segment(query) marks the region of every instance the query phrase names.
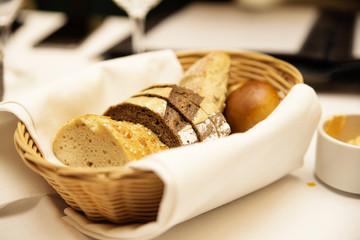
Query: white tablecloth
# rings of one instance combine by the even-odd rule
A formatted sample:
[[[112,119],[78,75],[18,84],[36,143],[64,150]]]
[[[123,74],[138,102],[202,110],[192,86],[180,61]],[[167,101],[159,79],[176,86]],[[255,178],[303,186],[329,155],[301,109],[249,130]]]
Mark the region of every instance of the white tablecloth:
[[[360,239],[360,232],[358,228],[360,220],[360,196],[340,192],[323,185],[314,175],[315,151],[315,135],[304,160],[304,166],[278,181],[256,192],[180,224],[156,239],[282,239],[304,239],[311,240],[324,239],[333,240],[342,239],[353,240]],[[75,70],[98,61],[94,57],[109,45],[124,37],[128,32],[127,20],[122,18],[111,18],[109,22],[98,30],[101,34],[92,36],[86,43],[76,50],[52,49],[47,48],[35,49],[31,47],[43,34],[61,22],[61,15],[30,12],[25,26],[14,35],[8,49],[9,59],[18,59],[17,70],[24,74],[14,82],[7,82],[7,91],[5,97],[19,94],[31,87],[36,87],[46,81],[54,80]],[[89,239],[70,226],[62,219],[64,215],[63,210],[67,206],[59,196],[48,188],[44,181],[44,187],[34,190],[38,193],[51,193],[18,200],[0,209],[0,239],[8,240],[23,239],[70,239]],[[318,93],[323,110],[323,117],[334,114],[351,112],[360,114],[360,94]],[[15,151],[13,144],[12,135],[16,126],[16,119],[12,116],[2,114],[0,118],[1,133],[0,138],[0,148],[1,168],[6,168],[6,161],[12,161],[18,168],[27,168]],[[96,48],[99,38],[109,40]],[[26,176],[19,176],[19,184],[26,182]],[[12,174],[16,176],[16,169],[8,169]],[[30,170],[26,173],[32,176],[37,175]],[[106,32],[110,38],[104,38]],[[43,28],[34,27],[42,24]]]

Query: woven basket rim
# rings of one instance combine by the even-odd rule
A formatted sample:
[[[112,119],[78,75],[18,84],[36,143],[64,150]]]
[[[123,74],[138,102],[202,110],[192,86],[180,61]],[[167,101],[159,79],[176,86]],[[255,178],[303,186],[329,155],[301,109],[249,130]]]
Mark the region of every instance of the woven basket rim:
[[[97,168],[75,168],[59,165],[49,162],[43,158],[35,143],[26,129],[26,126],[20,121],[16,129],[14,137],[15,145],[18,152],[22,154],[22,158],[27,165],[37,173],[42,174],[51,172],[55,174],[69,178],[74,178],[89,181],[107,181],[117,179],[131,178],[143,174],[155,174],[151,171],[145,170],[130,167],[126,165],[124,166]],[[297,81],[294,85],[298,83],[303,83],[303,79],[301,73],[292,65],[282,60],[263,53],[239,50],[231,49],[205,49],[201,50],[183,50],[175,51],[176,56],[180,58],[193,55],[204,55],[212,51],[223,51],[227,53],[231,56],[236,55],[246,56],[252,59],[271,62],[278,62],[297,76]]]
[[[230,56],[235,55],[239,56],[240,55],[249,58],[259,60],[272,62],[276,62],[280,63],[297,75],[299,83],[303,83],[303,77],[300,71],[294,66],[288,62],[285,61],[279,58],[272,56],[271,55],[259,52],[247,50],[241,50],[233,48],[218,48],[214,49],[192,49],[176,50],[175,53],[178,58],[181,57],[188,55],[196,54],[197,55],[204,55],[210,52],[211,51],[223,51],[229,54]]]
[[[108,179],[115,179],[132,178],[134,175],[134,173],[143,174],[150,173],[150,171],[136,169],[126,166],[110,167],[96,168],[74,168],[66,166],[59,165],[46,161],[42,156],[35,143],[28,132],[24,123],[19,120],[17,127],[15,131],[14,138],[15,146],[17,150],[20,154],[24,154],[23,160],[31,169],[41,174],[45,171],[50,171],[60,176],[63,176],[69,178],[79,178],[80,175],[82,179],[86,179],[90,180],[95,177],[97,181],[104,179],[104,181],[108,181]]]

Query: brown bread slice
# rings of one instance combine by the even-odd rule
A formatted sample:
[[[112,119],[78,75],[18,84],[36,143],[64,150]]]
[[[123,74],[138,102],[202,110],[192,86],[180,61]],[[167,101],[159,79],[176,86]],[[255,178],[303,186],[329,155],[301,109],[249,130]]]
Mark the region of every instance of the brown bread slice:
[[[182,104],[184,108],[183,113],[184,114],[188,112],[191,113],[197,109],[201,109],[198,111],[206,113],[207,117],[214,126],[219,137],[221,137],[229,135],[231,131],[230,127],[226,120],[224,116],[219,110],[215,104],[211,102],[209,98],[203,97],[189,89],[182,87],[180,87],[174,84],[164,84],[162,85],[154,85],[147,88],[142,91],[145,92],[155,92],[151,89],[156,89],[157,93],[165,96],[165,97],[171,94],[173,96],[177,96],[177,98],[180,98],[179,102],[184,101],[189,101],[195,105],[195,107],[192,105]],[[182,109],[179,110],[182,111]],[[191,116],[188,117],[191,118]]]
[[[200,103],[203,98],[197,94],[187,89],[183,89],[175,85],[156,85],[146,89],[135,95],[136,96],[149,96],[156,97],[164,99],[186,119],[193,127],[200,141],[205,141],[218,138],[219,136],[216,129],[215,125],[209,120],[207,113],[202,110],[200,106],[191,101],[189,98],[191,98]]]
[[[128,121],[141,124],[150,129],[156,134],[157,134],[161,141],[165,143],[169,147],[176,147],[191,144],[199,141],[194,130],[190,124],[185,120],[181,116],[175,109],[168,104],[166,100],[160,98],[144,96],[140,96],[136,97],[132,97],[122,103],[110,107],[105,111],[104,115],[108,116],[117,121]]]

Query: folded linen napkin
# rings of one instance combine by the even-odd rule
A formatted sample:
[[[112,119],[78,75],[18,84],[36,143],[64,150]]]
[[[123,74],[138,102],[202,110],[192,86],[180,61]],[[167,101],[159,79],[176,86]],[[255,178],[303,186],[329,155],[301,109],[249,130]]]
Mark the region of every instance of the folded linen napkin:
[[[310,87],[303,83],[295,86],[272,114],[264,121],[260,123],[246,133],[236,134],[217,140],[164,151],[130,164],[132,167],[151,170],[158,174],[165,184],[164,194],[156,221],[145,224],[138,224],[122,226],[114,224],[94,223],[69,208],[65,210],[65,220],[83,233],[98,239],[149,239],[157,236],[179,223],[259,189],[279,179],[302,165],[302,160],[320,118],[320,106],[315,93]],[[27,120],[25,124],[47,160],[59,164],[52,154],[51,143],[56,131],[68,120],[87,113],[101,114],[108,106],[120,102],[147,85],[158,83],[176,83],[181,76],[182,70],[174,54],[170,51],[159,51],[108,61],[97,65],[68,78],[43,87],[37,94],[21,98],[13,102],[23,110],[15,114],[22,120]],[[27,102],[31,96],[37,96],[31,103]]]

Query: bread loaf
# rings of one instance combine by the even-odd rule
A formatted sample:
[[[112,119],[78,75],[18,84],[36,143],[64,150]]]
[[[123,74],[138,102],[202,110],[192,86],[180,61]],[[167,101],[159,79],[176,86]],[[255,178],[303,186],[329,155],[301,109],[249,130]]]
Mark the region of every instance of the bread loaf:
[[[227,87],[229,79],[229,75],[231,60],[229,55],[221,51],[213,51],[208,54],[202,58],[196,61],[185,73],[178,86],[184,87],[190,89],[201,96],[205,98],[209,98],[209,101],[214,103],[220,112],[224,111],[227,92]]]
[[[155,85],[148,88],[142,91],[134,96],[148,96],[161,98],[166,100],[174,109],[178,111],[183,118],[191,124],[195,131],[200,142],[218,138],[219,136],[215,126],[210,120],[207,113],[199,106],[203,98],[190,90],[183,88],[179,87],[175,85]]]
[[[216,129],[219,136],[220,137],[226,136],[230,134],[230,127],[221,111],[211,100],[212,99],[206,96],[201,96],[197,94],[190,89],[189,89],[182,87],[178,87],[173,91],[177,92],[187,98],[198,106],[206,113],[209,119],[214,125]]]
[[[174,108],[170,106],[166,100],[157,97],[140,96],[136,97],[132,97],[122,103],[110,107],[105,111],[104,115],[118,121],[128,121],[142,124],[157,134],[161,141],[165,143],[169,147],[176,147],[191,144],[199,141],[195,132],[191,125],[185,120],[181,116]]]
[[[65,124],[58,132],[53,143],[53,152],[58,159],[65,164],[72,167],[90,167],[95,168],[113,166],[122,166],[130,161],[137,160],[151,154],[168,148],[151,130],[139,124],[122,121],[118,122],[105,116],[91,115],[84,115]]]
[[[162,85],[154,85],[147,88],[137,95],[142,95],[147,94],[160,97],[166,99],[174,104],[181,105],[176,107],[183,114],[191,113],[197,110],[198,114],[197,119],[191,121],[191,116],[184,117],[190,119],[188,120],[192,122],[201,121],[198,119],[205,119],[202,121],[207,122],[207,126],[206,130],[209,133],[215,132],[212,129],[214,126],[218,137],[221,137],[229,135],[231,131],[229,125],[226,120],[224,116],[212,102],[207,98],[202,97],[191,90],[186,88],[180,87],[176,85],[172,84],[166,84]],[[205,138],[205,142],[207,140],[214,139],[216,135],[212,133],[212,137]],[[176,97],[177,100],[174,101],[173,97],[166,97],[170,95]],[[204,125],[199,126],[200,129],[204,127]],[[194,126],[195,130],[197,127]]]

